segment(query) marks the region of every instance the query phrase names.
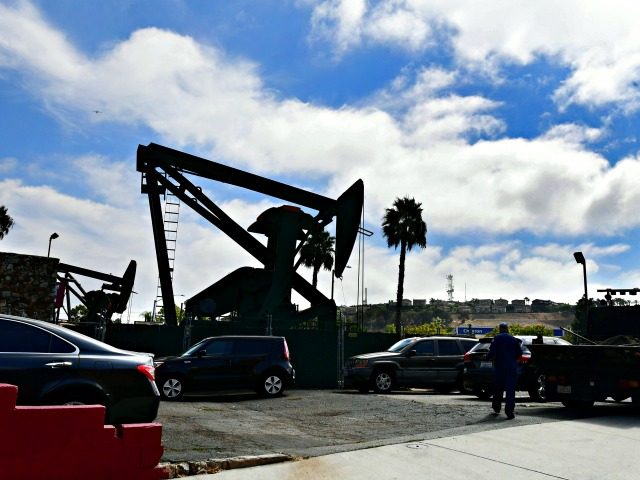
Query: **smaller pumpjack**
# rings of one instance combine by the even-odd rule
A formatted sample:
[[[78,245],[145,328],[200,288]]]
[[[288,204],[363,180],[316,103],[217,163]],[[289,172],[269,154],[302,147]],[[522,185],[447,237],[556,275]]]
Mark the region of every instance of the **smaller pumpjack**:
[[[57,268],[58,290],[56,297],[55,306],[58,310],[63,307],[66,299],[66,312],[68,316],[71,310],[70,301],[70,294],[74,295],[87,309],[87,315],[81,318],[80,322],[89,322],[97,324],[103,328],[106,324],[111,323],[111,319],[114,313],[122,313],[126,311],[128,302],[132,292],[135,278],[137,263],[132,259],[121,278],[116,276],[64,263],[59,263]],[[100,290],[85,291],[73,274],[109,282],[103,284]]]
[[[301,262],[294,264],[295,258],[305,241],[313,230],[321,230],[336,217],[334,275],[339,279],[346,267],[358,234],[363,204],[364,188],[362,180],[358,180],[335,200],[282,183],[159,145],[152,143],[146,146],[139,145],[137,153],[137,170],[142,173],[141,193],[148,194],[166,325],[176,325],[171,269],[169,264],[160,198],[168,191],[223,232],[260,262],[264,268],[241,267],[187,300],[185,304],[187,317],[218,317],[231,312],[244,321],[274,321],[283,326],[318,318],[318,325],[335,325],[336,306],[333,299],[329,299],[295,271]],[[316,210],[317,214],[312,216],[291,205],[268,209],[246,230],[240,226],[188,179],[185,174],[197,176],[244,188]],[[300,311],[291,302],[292,287],[311,304],[310,308]],[[266,247],[250,233],[259,233],[267,236],[268,243]]]

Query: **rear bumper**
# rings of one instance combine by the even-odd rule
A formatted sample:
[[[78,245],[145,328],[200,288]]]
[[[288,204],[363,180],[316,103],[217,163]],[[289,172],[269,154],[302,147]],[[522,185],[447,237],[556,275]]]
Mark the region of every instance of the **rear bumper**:
[[[160,397],[154,393],[153,395],[133,397],[123,399],[115,403],[108,408],[105,423],[112,424],[150,423],[156,419],[158,412],[160,401]]]

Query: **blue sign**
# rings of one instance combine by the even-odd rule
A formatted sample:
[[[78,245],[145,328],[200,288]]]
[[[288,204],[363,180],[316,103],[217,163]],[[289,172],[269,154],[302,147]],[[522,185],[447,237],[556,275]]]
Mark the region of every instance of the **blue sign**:
[[[458,326],[460,327],[456,327],[456,333],[459,335],[485,335],[493,331],[495,327],[471,327],[471,332],[468,326],[466,327]]]
[[[461,335],[485,335],[493,331],[494,331],[495,327],[471,327],[471,332],[468,326],[464,327],[460,326],[456,328],[456,334]],[[553,331],[553,335],[559,337],[564,335],[564,331],[560,328],[554,328]]]

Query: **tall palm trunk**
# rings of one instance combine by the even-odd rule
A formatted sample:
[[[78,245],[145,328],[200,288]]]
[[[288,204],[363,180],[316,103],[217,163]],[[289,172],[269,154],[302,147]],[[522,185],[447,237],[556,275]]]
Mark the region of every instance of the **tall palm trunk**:
[[[403,293],[403,289],[405,270],[406,245],[406,241],[401,241],[400,256],[398,278],[398,282],[396,304],[396,312],[395,325],[396,335],[400,338],[402,335],[402,323],[401,319],[402,309]]]

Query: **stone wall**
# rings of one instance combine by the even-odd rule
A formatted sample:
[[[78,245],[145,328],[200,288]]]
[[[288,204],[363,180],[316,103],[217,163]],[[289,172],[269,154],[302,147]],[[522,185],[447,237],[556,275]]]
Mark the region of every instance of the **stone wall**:
[[[43,320],[50,320],[52,316],[56,283],[56,275],[59,259],[37,256],[0,252],[0,313],[22,316]]]

